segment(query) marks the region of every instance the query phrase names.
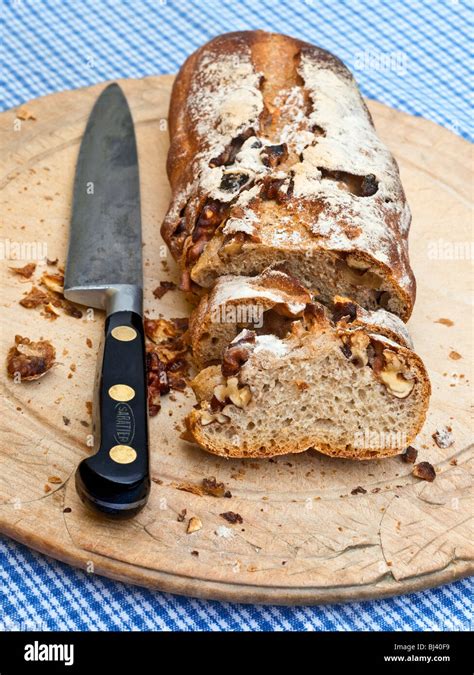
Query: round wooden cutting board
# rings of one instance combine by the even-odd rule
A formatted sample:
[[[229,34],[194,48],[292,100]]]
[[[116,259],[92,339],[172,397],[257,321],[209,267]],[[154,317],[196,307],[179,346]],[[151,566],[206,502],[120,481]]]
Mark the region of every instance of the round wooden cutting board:
[[[52,322],[37,309],[25,309],[18,302],[47,267],[39,265],[30,281],[8,271],[31,260],[11,260],[19,245],[47,245],[47,258],[65,261],[73,177],[80,139],[90,110],[103,85],[57,94],[30,102],[20,111],[8,111],[0,115],[2,247],[2,312],[1,355],[4,360],[16,333],[33,339],[48,338],[56,347],[58,364],[40,380],[18,384],[6,379],[4,365],[0,447],[0,531],[38,550],[90,572],[171,592],[232,601],[300,604],[372,598],[412,591],[451,581],[472,572],[470,481],[471,443],[469,419],[471,396],[472,333],[470,311],[472,262],[467,248],[470,237],[471,156],[469,143],[430,122],[369,102],[378,131],[397,157],[414,219],[410,239],[412,265],[418,280],[418,299],[409,325],[417,350],[429,368],[433,391],[427,422],[416,442],[419,458],[436,466],[437,479],[431,484],[412,477],[412,466],[396,458],[374,461],[335,460],[312,452],[269,460],[227,460],[209,455],[180,438],[183,416],[195,401],[191,390],[163,399],[162,411],[150,421],[153,486],[148,506],[131,522],[114,522],[87,512],[76,495],[73,476],[77,463],[88,453],[87,438],[91,431],[90,411],[96,356],[104,319],[100,312],[78,319],[62,314]],[[168,136],[166,120],[172,76],[122,81],[136,124],[140,158],[146,294],[145,308],[150,317],[186,317],[190,307],[179,291],[170,291],[159,301],[151,292],[163,280],[176,279],[175,269],[158,232],[170,195],[165,170]],[[220,498],[187,491],[213,475],[233,496]],[[443,449],[436,446],[431,434],[446,426],[451,427],[455,444]],[[219,515],[230,510],[241,515],[243,523],[231,525]],[[201,519],[202,529],[192,534],[185,533],[191,516]]]

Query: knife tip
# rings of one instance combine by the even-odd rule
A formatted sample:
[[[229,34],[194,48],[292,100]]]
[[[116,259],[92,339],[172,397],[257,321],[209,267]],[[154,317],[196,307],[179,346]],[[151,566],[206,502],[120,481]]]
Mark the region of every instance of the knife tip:
[[[103,91],[105,92],[108,91],[120,91],[123,95],[123,91],[119,84],[117,82],[113,82],[109,84],[108,84]]]
[[[97,100],[101,105],[107,102],[107,106],[113,102],[122,104],[126,104],[128,108],[128,102],[124,92],[121,86],[116,82],[112,82],[105,87],[102,91]]]

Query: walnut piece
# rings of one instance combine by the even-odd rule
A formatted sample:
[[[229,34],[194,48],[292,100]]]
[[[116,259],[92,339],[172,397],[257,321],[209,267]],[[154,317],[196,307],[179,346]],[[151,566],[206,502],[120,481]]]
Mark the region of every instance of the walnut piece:
[[[63,292],[64,276],[62,273],[52,274],[45,273],[40,278],[39,283],[47,289],[46,291],[33,286],[26,296],[20,301],[20,305],[29,309],[36,308],[43,304],[44,308],[43,316],[49,319],[55,319],[61,314],[54,308],[60,308],[69,316],[79,319],[83,317],[83,312],[73,303],[63,297]]]
[[[255,343],[255,333],[252,331],[246,330],[242,338],[230,344],[226,349],[223,355],[221,369],[223,376],[228,377],[235,375],[239,372],[242,366],[248,359],[250,355],[250,345]]]
[[[176,283],[169,281],[160,281],[159,286],[153,290],[153,296],[158,299],[160,299],[169,291],[176,289]]]
[[[414,464],[417,458],[418,452],[413,446],[408,446],[405,451],[405,452],[401,454],[401,458],[405,463],[409,463]]]
[[[219,402],[224,403],[228,398],[235,405],[238,407],[243,408],[247,406],[251,399],[251,393],[248,387],[239,388],[239,382],[237,377],[229,377],[225,384],[219,384],[214,389],[214,395]]]
[[[197,261],[208,242],[214,235],[215,231],[220,223],[224,220],[228,209],[228,205],[217,200],[208,199],[205,204],[197,220],[190,238],[189,246],[186,252],[186,263],[190,266],[194,265]]]
[[[243,186],[247,184],[250,178],[249,173],[240,171],[230,170],[232,171],[224,171],[220,185],[220,190],[230,192],[235,192],[239,191]]]
[[[44,306],[44,316],[49,319],[52,320],[56,320],[59,316],[59,312],[57,312],[51,301]]]
[[[188,326],[188,320],[179,318],[168,320],[162,319],[154,320],[145,318],[144,326],[147,339],[146,352],[148,395],[148,409],[150,417],[156,416],[161,407],[160,399],[162,395],[168,394],[171,389],[178,391],[184,391],[187,385],[185,378],[188,376],[189,364],[186,358],[188,349],[184,334]]]
[[[222,378],[220,383],[215,386],[213,390],[213,395],[210,402],[203,404],[208,407],[201,410],[200,422],[203,427],[216,421],[221,424],[228,422],[231,414],[233,405],[242,408],[246,407],[251,399],[251,394],[250,389],[246,386],[239,388],[238,377],[229,377],[228,379]]]
[[[19,301],[19,304],[28,309],[36,308],[40,305],[48,304],[49,298],[48,294],[37,287],[33,286],[26,296]]]
[[[352,363],[358,367],[365,367],[368,363],[368,357],[367,348],[370,342],[369,337],[364,332],[359,330],[354,332],[350,337],[350,341],[351,359]]]
[[[415,465],[413,469],[412,474],[416,477],[429,482],[433,482],[436,477],[436,473],[434,467],[428,462],[424,461],[419,463]]]
[[[384,350],[383,355],[386,363],[379,373],[379,377],[385,385],[388,391],[397,398],[402,399],[407,398],[412,391],[415,383],[413,379],[406,379],[405,365],[395,352],[388,350]]]
[[[215,413],[213,413],[207,410],[203,410],[202,412],[200,421],[202,426],[205,426],[215,421],[216,421],[222,424],[229,421],[229,417],[228,417],[220,411]]]
[[[56,355],[55,349],[51,343],[45,340],[33,342],[28,338],[17,335],[15,338],[15,345],[9,351],[7,357],[7,370],[9,377],[14,378],[18,375],[21,381],[35,380],[43,376],[53,365],[55,361]]]
[[[165,319],[157,319],[157,320],[145,318],[144,322],[145,334],[154,344],[163,344],[175,340],[178,336],[179,332],[173,322]]]
[[[366,261],[358,259],[357,257],[349,254],[346,258],[346,263],[351,269],[355,269],[361,272],[365,272],[369,269],[369,265]]]
[[[218,514],[228,522],[232,524],[241,524],[243,523],[243,519],[241,515],[232,511],[228,511],[220,514]]]
[[[232,496],[231,492],[227,490],[225,484],[221,482],[217,482],[216,478],[212,475],[211,477],[202,479],[202,488],[205,494],[215,497],[222,497],[231,498]]]

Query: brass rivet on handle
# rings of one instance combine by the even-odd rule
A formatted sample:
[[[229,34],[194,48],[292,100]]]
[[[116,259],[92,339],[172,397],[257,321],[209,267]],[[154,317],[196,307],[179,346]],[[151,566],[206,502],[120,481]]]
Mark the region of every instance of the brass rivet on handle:
[[[133,462],[137,457],[137,452],[131,446],[125,445],[116,445],[111,448],[109,452],[110,458],[115,462],[121,464],[129,464]]]
[[[108,393],[111,398],[117,401],[123,402],[132,400],[135,395],[135,390],[131,387],[125,384],[115,384],[108,389]]]
[[[111,334],[114,338],[120,341],[124,341],[126,342],[134,340],[137,336],[137,331],[133,328],[129,326],[121,325],[116,327],[112,329]]]

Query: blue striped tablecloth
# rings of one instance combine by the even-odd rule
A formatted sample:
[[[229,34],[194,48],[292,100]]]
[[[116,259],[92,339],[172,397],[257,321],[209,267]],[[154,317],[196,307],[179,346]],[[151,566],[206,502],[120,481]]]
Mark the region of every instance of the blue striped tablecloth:
[[[32,98],[56,91],[90,85],[103,80],[175,72],[188,54],[216,34],[228,31],[259,28],[291,34],[337,53],[355,73],[364,94],[401,110],[433,120],[465,138],[472,139],[471,79],[472,63],[471,2],[462,0],[279,0],[2,0],[1,22],[2,110]],[[469,630],[472,619],[472,585],[468,579],[433,590],[388,600],[304,608],[263,607],[193,600],[137,588],[87,574],[51,560],[3,537],[0,541],[0,629],[141,630]]]

